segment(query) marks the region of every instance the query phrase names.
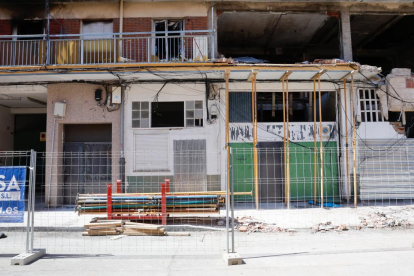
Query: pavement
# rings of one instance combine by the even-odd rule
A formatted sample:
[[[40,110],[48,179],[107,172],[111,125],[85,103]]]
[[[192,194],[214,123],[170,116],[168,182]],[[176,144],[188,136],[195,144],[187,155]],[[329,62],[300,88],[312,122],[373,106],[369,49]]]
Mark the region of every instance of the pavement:
[[[236,266],[226,266],[220,255],[226,240],[224,232],[193,232],[191,237],[125,237],[114,239],[110,237],[82,237],[73,233],[61,233],[54,235],[47,233],[37,240],[37,245],[49,248],[46,256],[26,266],[10,266],[10,259],[14,254],[8,253],[0,254],[0,267],[1,275],[119,275],[167,275],[171,276],[196,275],[318,275],[413,275],[414,267],[414,229],[365,229],[338,233],[332,232],[312,234],[308,232],[278,233],[235,233],[235,249],[243,257],[243,264]]]

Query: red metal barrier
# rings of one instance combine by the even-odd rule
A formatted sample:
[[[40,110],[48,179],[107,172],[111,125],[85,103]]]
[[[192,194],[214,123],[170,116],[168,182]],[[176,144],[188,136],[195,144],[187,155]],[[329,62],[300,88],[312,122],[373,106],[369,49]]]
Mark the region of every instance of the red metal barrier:
[[[170,191],[170,179],[165,179],[166,187],[166,192],[169,193]]]
[[[167,184],[165,183],[161,183],[161,205],[162,215],[161,213],[162,219],[162,225],[166,225],[167,223],[167,203],[166,196]]]
[[[121,189],[122,181],[121,180],[117,180],[117,192],[118,194],[121,193]]]
[[[108,220],[112,219],[112,183],[108,183],[110,184],[107,184],[107,218]]]

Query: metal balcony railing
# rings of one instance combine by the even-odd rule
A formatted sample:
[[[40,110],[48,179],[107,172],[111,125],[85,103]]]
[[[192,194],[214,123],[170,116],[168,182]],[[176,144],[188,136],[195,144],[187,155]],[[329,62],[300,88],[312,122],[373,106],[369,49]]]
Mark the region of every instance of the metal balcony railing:
[[[198,30],[196,31],[154,32],[114,33],[86,34],[54,35],[16,35],[0,36],[0,66],[29,66],[52,65],[86,65],[132,63],[163,63],[186,62],[201,62],[211,60],[214,47],[214,41],[213,30]]]

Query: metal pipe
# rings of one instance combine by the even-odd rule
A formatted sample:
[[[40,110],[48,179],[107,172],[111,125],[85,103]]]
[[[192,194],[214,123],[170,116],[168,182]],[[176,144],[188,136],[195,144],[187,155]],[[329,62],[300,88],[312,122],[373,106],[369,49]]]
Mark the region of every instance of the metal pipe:
[[[234,173],[233,164],[233,157],[232,150],[230,147],[231,161],[231,212],[232,230],[232,248],[232,253],[235,253],[235,242],[234,235],[235,230],[234,223],[234,182],[233,171]]]
[[[51,189],[51,179],[52,175],[53,159],[54,146],[55,138],[54,139],[55,135],[56,122],[57,118],[54,118],[53,124],[52,135],[51,147],[50,158],[49,166],[50,166],[49,170],[48,181],[48,207],[50,207]]]
[[[33,161],[33,166],[31,171],[33,176],[32,179],[32,186],[31,191],[32,189],[31,196],[32,196],[31,203],[32,204],[31,209],[31,232],[30,253],[33,253],[34,239],[34,220],[35,206],[35,202],[36,176],[37,153],[33,150],[32,149]]]
[[[323,135],[322,126],[322,106],[321,97],[320,78],[320,74],[318,74],[318,80],[319,100],[319,121],[320,129],[319,127],[320,141],[320,159],[321,165],[320,169],[321,175],[321,208],[323,208],[324,202],[324,189],[323,184],[324,186],[323,177],[323,139],[322,141],[323,138],[322,133]]]
[[[122,50],[122,44],[123,22],[124,13],[123,10],[124,10],[123,5],[123,0],[120,0],[120,17],[119,30],[120,36],[119,34],[119,39],[118,44],[119,42],[118,49],[118,57],[121,57],[123,55]],[[115,57],[114,60],[117,60],[117,57]]]
[[[227,179],[227,185],[229,188],[230,184],[230,172],[229,174],[230,168],[230,156],[229,137],[229,81],[230,71],[226,70],[225,75],[224,73],[225,81],[225,90],[226,96],[225,94],[226,100],[226,108],[225,129],[226,127],[225,134],[227,155],[227,172],[228,170]]]
[[[28,202],[27,207],[28,205],[27,216],[26,236],[26,253],[31,253],[29,246],[30,242],[30,235],[31,217],[30,213],[31,215],[32,209],[31,211],[32,203],[31,205],[32,198],[31,193],[32,195],[32,189],[33,176],[32,172],[33,166],[33,150],[31,150],[30,155],[29,175],[29,187]]]

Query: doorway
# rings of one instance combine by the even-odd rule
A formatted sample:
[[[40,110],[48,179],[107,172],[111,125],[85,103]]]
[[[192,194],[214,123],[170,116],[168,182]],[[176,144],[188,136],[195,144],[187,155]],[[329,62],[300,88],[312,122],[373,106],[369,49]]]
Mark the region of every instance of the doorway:
[[[71,205],[75,204],[76,198],[78,194],[89,193],[106,193],[106,184],[112,182],[112,124],[69,124],[64,126],[64,134],[65,140],[63,148],[63,172],[64,176],[63,203]]]

